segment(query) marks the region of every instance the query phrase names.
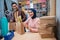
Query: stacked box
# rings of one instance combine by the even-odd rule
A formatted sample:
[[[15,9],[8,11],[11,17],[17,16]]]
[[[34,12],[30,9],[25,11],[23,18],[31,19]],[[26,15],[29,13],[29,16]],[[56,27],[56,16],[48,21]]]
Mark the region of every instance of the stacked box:
[[[53,37],[54,35],[53,29],[55,25],[56,21],[55,23],[55,17],[53,16],[45,16],[40,18],[40,22],[39,33],[41,36],[41,37],[45,38],[45,37],[49,38],[47,37]]]

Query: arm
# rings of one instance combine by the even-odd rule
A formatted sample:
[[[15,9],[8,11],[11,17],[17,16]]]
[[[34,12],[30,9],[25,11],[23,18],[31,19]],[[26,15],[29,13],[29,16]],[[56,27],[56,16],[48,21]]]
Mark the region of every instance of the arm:
[[[24,23],[24,25],[27,29],[28,28],[28,24],[30,19],[29,17]]]
[[[37,33],[38,31],[38,29],[40,25],[40,21],[39,18],[36,22],[35,26],[34,27],[34,28],[31,27],[29,28],[31,32]]]

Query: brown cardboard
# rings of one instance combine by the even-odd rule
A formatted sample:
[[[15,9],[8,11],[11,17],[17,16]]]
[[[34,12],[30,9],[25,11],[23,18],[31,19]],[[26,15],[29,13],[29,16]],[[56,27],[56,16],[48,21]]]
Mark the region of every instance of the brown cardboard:
[[[50,16],[43,16],[45,17],[41,17],[40,20],[40,27],[38,28],[43,29],[44,29],[49,26],[50,27],[49,25],[53,26],[54,24],[55,26],[55,17],[53,16],[48,17]]]
[[[55,25],[55,17],[54,16],[45,16],[40,18],[40,27],[39,27],[39,33],[41,35],[41,37],[45,37],[46,36],[48,38],[48,37],[52,37],[52,35],[51,34],[55,34],[53,33],[53,27],[57,25]],[[44,36],[44,35],[46,35]]]
[[[52,28],[48,28],[50,29],[40,29],[39,32],[41,33],[45,33],[52,34],[53,33]]]
[[[9,22],[9,30],[16,30],[16,23],[14,22]]]
[[[44,38],[54,38],[54,35],[52,34],[41,34],[41,37]]]
[[[20,23],[21,22],[16,22],[16,32],[19,34],[24,34],[25,33],[24,30],[24,26],[22,22]]]

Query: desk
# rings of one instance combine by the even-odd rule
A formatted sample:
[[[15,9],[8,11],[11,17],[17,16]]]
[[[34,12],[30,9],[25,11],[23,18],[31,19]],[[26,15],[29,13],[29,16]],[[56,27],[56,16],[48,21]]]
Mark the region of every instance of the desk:
[[[42,39],[40,35],[38,34],[40,33],[26,33],[22,35],[19,34],[15,32],[15,38],[14,36],[13,40],[57,40],[54,38],[48,38]]]

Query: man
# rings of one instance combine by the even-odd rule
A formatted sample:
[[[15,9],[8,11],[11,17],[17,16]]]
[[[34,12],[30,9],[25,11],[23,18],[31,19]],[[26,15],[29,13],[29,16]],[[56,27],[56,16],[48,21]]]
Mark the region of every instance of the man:
[[[26,19],[26,16],[24,12],[21,10],[20,9],[15,2],[13,3],[12,4],[12,8],[14,20],[16,21],[18,20],[16,20],[18,16],[21,16],[22,20],[23,23]]]
[[[12,19],[14,19],[9,21],[18,22],[18,17],[21,16],[21,18],[22,22],[26,21],[27,18],[24,12],[25,11],[20,10],[19,6],[14,2],[11,4],[12,8],[12,12],[13,16]]]

